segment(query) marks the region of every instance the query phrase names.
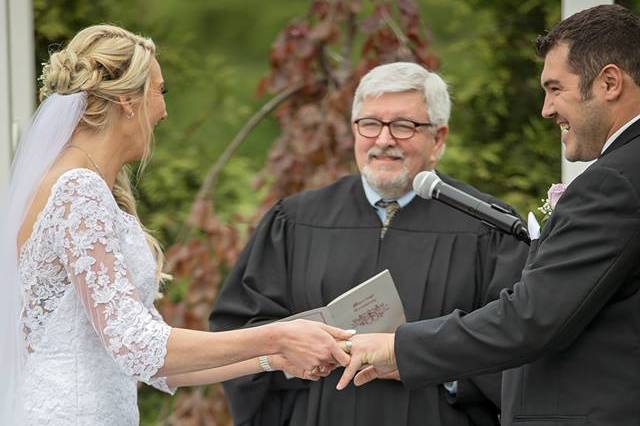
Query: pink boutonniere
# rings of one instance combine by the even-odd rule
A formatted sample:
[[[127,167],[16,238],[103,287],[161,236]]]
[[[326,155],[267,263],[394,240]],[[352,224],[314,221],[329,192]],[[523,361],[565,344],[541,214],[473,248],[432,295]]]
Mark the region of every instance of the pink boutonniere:
[[[537,209],[543,214],[542,221],[543,224],[548,220],[552,213],[557,203],[566,189],[567,186],[561,183],[556,184],[552,184],[549,189],[547,194],[547,198],[542,200],[544,204]]]

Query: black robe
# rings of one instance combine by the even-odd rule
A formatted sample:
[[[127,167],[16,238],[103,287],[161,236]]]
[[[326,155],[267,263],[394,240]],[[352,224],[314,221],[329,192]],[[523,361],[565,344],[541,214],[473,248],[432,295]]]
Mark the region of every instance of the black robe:
[[[527,246],[439,202],[416,197],[395,215],[384,238],[380,239],[381,221],[366,198],[360,176],[349,176],[325,188],[304,192],[282,200],[266,214],[225,282],[210,318],[211,330],[227,330],[260,324],[324,305],[345,291],[384,269],[389,269],[396,285],[409,322],[448,314],[456,309],[471,311],[496,298],[502,288],[509,287],[518,280],[528,251]],[[429,386],[409,392],[399,381],[378,380],[357,389],[352,385],[339,392],[335,387],[342,371],[341,367],[326,378],[316,382],[295,379],[287,380],[282,373],[264,373],[228,381],[224,384],[236,425],[279,425],[312,426],[363,425],[414,426],[497,425],[497,409],[500,399],[500,375],[486,376],[460,381],[457,398],[451,398],[443,386]],[[496,201],[472,188],[443,177],[445,181],[482,199]]]

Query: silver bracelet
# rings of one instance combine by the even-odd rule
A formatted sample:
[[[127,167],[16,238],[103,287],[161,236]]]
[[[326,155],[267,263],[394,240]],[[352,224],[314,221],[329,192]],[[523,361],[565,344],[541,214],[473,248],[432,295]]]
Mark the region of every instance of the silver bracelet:
[[[264,355],[259,357],[259,364],[261,368],[264,372],[270,372],[274,371],[274,370],[269,361],[268,356]]]

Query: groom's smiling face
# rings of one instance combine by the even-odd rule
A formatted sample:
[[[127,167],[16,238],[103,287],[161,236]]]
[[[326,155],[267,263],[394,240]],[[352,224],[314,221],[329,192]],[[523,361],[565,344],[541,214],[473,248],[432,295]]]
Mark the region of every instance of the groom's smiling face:
[[[541,84],[545,92],[545,97],[542,113],[543,117],[554,119],[560,128],[562,142],[565,147],[565,157],[570,161],[589,161],[598,157],[607,138],[609,127],[607,123],[607,108],[596,91],[592,90],[590,96],[585,99],[582,95],[580,89],[580,77],[570,67],[568,60],[569,48],[566,43],[560,43],[549,51],[545,57],[544,66],[541,76]]]

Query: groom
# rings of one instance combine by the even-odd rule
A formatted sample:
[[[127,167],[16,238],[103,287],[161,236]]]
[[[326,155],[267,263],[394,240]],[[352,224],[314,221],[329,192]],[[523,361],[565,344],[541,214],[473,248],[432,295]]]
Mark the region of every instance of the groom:
[[[459,311],[443,317],[407,324],[393,334],[364,335],[353,337],[352,360],[337,387],[344,387],[354,375],[358,385],[379,377],[399,377],[409,389],[458,378],[503,370],[502,425],[541,426],[550,425],[637,425],[640,417],[640,158],[640,19],[619,5],[592,7],[565,20],[538,41],[538,53],[545,60],[540,82],[546,94],[541,115],[558,123],[569,161],[598,160],[572,183],[560,199],[539,240],[533,243],[521,280],[511,289],[503,290],[499,299],[469,314]],[[361,364],[371,365],[357,374]]]

